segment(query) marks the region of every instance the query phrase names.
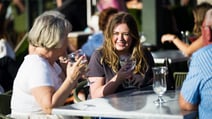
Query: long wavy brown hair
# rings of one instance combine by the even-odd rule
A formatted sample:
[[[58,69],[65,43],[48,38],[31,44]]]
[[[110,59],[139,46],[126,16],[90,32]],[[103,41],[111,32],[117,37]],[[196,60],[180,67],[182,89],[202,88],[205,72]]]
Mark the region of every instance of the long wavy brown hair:
[[[101,47],[102,54],[101,63],[105,62],[107,64],[111,67],[113,71],[117,73],[119,68],[119,57],[117,54],[117,52],[112,42],[113,32],[114,28],[118,25],[123,23],[127,25],[130,30],[129,33],[129,35],[132,39],[132,44],[131,44],[129,53],[131,54],[131,59],[136,59],[136,66],[134,72],[135,73],[139,73],[143,75],[144,73],[148,68],[147,62],[144,56],[144,53],[142,49],[142,45],[140,43],[138,30],[136,22],[134,18],[128,13],[124,12],[120,12],[114,15],[113,16],[108,23],[106,29],[104,33],[105,37],[105,41],[102,48]]]

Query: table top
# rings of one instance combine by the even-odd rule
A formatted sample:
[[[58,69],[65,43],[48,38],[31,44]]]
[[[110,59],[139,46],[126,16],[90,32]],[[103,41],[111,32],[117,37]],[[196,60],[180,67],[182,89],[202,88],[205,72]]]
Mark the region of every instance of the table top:
[[[52,114],[54,114],[66,116],[82,116],[101,117],[122,118],[139,119],[141,118],[150,119],[193,119],[196,115],[197,112],[183,111],[180,110],[178,103],[178,99],[179,91],[168,91],[164,94],[164,98],[167,102],[162,105],[156,105],[152,102],[157,99],[157,95],[152,91],[146,91],[130,90],[132,91],[128,91],[112,95],[107,97],[101,98],[92,99],[82,102],[65,106],[59,108],[55,108],[52,110]]]
[[[169,63],[173,63],[187,61],[189,58],[190,57],[186,57],[180,50],[159,50],[161,51],[157,51],[151,52],[152,55],[156,64],[160,64],[164,63],[165,58],[168,58],[169,62]]]

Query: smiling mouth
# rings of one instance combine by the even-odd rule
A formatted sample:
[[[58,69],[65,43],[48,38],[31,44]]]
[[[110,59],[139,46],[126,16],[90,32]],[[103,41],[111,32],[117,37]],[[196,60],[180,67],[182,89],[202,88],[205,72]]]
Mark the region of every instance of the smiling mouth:
[[[121,46],[125,46],[126,43],[124,42],[117,42],[117,44]]]

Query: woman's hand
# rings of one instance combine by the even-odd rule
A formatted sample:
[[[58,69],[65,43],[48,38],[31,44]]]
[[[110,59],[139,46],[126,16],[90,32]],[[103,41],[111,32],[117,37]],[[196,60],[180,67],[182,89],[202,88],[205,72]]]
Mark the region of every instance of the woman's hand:
[[[134,80],[132,81],[133,83],[133,85],[137,87],[138,88],[139,88],[143,85],[144,81],[144,76],[143,76],[140,74],[136,74],[132,76],[134,77],[130,80]]]
[[[117,79],[122,80],[126,80],[132,77],[133,75],[133,70],[128,68],[130,67],[127,65],[126,65],[122,67],[121,68],[118,72],[117,75]]]
[[[86,73],[88,69],[87,68],[87,62],[83,61],[84,56],[82,56],[78,59],[77,60],[77,61],[73,63],[69,62],[68,62],[66,70],[67,78],[74,81],[79,79],[82,75]]]
[[[163,43],[167,41],[169,42],[173,42],[177,37],[176,35],[172,34],[166,34],[162,36],[161,39],[162,44]]]

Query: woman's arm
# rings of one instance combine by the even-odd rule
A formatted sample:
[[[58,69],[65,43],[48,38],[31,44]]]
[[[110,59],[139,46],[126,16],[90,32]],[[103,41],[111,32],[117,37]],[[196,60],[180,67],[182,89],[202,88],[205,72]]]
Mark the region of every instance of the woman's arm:
[[[52,114],[51,113],[52,108],[64,105],[64,103],[66,99],[69,95],[71,91],[75,86],[76,85],[76,81],[72,82],[71,80],[67,79],[66,79],[59,89],[56,92],[53,87],[47,86],[37,87],[32,89],[32,94],[36,99],[36,100],[39,104],[44,112],[48,114]]]
[[[91,98],[95,98],[102,97],[106,96],[110,94],[113,94],[121,83],[118,79],[117,81],[117,75],[115,75],[110,81],[105,84],[104,85],[105,79],[104,77],[89,77],[88,81],[89,80],[90,82],[94,82],[90,85],[90,92]]]
[[[187,44],[182,41],[177,37],[175,36],[177,35],[170,34],[166,34],[162,36],[161,41],[163,43],[167,41],[169,42],[173,42],[176,46],[177,48],[183,52],[185,56],[191,56],[193,52],[194,52],[200,48],[204,46],[202,45],[204,45],[202,40],[202,36],[201,36],[195,41],[190,45]]]
[[[62,5],[62,0],[56,0],[57,7],[61,7]]]
[[[133,72],[131,70],[126,71],[125,68],[126,67],[122,67],[118,72],[112,79],[105,83],[105,80],[107,80],[103,77],[90,77],[87,79],[91,82],[93,82],[90,86],[90,92],[91,98],[94,98],[103,97],[114,93],[124,80],[133,75]]]
[[[82,59],[82,56],[76,63],[72,64],[69,62],[67,65],[67,76],[63,83],[58,90],[54,91],[56,90],[52,87],[48,86],[43,86],[34,88],[30,91],[32,91],[32,95],[34,96],[36,100],[39,104],[45,113],[50,114],[53,107],[55,107],[62,106],[65,102],[66,99],[69,95],[72,89],[75,88],[75,87],[80,76],[86,72],[85,64],[80,63]]]

